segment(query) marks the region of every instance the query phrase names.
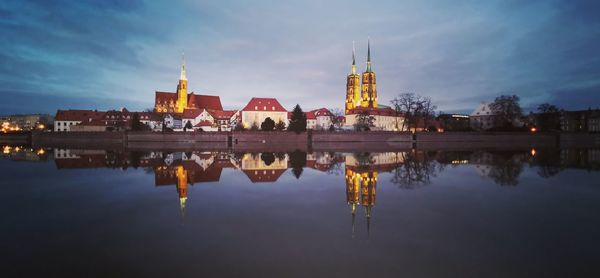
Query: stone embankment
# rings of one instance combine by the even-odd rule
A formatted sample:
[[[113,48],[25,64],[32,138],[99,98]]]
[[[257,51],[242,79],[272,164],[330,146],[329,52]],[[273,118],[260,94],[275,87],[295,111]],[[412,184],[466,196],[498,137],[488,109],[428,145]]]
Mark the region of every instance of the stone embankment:
[[[81,148],[124,148],[137,149],[212,150],[232,149],[242,151],[255,151],[259,150],[286,151],[297,149],[304,150],[331,151],[383,151],[404,150],[413,148],[422,149],[441,149],[454,150],[479,148],[488,149],[542,148],[565,147],[600,148],[600,134],[540,133],[517,133],[507,132],[495,133],[481,132],[407,133],[372,131],[374,132],[307,132],[298,134],[291,132],[279,132],[246,131],[242,132],[211,132],[167,133],[145,132],[35,132],[31,134],[31,143],[38,146]]]

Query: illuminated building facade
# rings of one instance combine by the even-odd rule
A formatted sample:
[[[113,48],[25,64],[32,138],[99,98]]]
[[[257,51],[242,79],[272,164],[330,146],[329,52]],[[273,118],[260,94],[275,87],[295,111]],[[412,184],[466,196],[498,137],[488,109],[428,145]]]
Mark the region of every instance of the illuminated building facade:
[[[345,107],[345,126],[351,127],[358,123],[359,115],[363,114],[367,114],[372,120],[373,125],[371,129],[376,130],[399,131],[403,125],[404,117],[389,106],[379,105],[377,88],[376,75],[372,68],[370,45],[370,40],[368,44],[367,63],[366,68],[361,77],[356,73],[355,52],[353,46],[353,59],[350,73],[347,77]]]

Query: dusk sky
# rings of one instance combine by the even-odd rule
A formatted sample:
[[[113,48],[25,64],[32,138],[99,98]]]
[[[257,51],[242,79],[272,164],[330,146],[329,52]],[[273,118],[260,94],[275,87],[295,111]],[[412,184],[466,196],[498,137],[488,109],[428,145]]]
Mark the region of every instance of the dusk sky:
[[[0,114],[41,112],[53,114],[58,109],[117,109],[124,106],[131,110],[141,110],[153,107],[155,90],[176,91],[182,51],[185,57],[190,90],[202,94],[219,95],[226,109],[242,108],[251,97],[276,97],[289,110],[298,102],[305,110],[322,107],[343,108],[346,78],[350,70],[352,42],[356,41],[358,71],[365,70],[367,38],[371,40],[373,68],[377,75],[379,102],[387,105],[394,96],[403,92],[412,92],[431,97],[441,111],[470,113],[481,101],[491,101],[501,93],[518,94],[525,110],[547,101],[566,109],[583,109],[600,107],[600,1],[422,1],[121,1],[10,1],[0,1],[0,93],[3,99],[0,105]]]

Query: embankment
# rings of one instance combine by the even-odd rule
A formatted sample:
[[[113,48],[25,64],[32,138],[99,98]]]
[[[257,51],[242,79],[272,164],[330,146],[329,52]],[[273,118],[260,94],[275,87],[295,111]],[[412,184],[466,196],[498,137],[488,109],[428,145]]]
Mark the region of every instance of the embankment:
[[[52,132],[33,132],[31,138],[32,144],[37,146],[98,149],[103,148],[123,148],[145,150],[168,149],[177,150],[217,150],[230,149],[240,151],[257,151],[261,150],[288,151],[297,149],[304,150],[327,151],[361,151],[370,152],[404,150],[413,148],[422,149],[450,150],[479,149],[551,148],[555,147],[572,148],[580,147],[585,148],[600,148],[600,134],[540,133],[518,133],[504,132],[500,133],[458,132],[431,133],[363,132],[307,132],[298,134],[290,132],[279,132],[246,131],[242,132],[166,133],[140,132],[70,132],[66,133]]]

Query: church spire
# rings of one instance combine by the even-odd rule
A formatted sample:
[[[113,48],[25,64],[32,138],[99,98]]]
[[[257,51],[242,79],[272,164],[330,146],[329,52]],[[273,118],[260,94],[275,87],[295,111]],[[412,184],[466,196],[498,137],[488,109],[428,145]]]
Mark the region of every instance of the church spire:
[[[368,52],[367,63],[367,67],[366,72],[370,72],[372,71],[371,68],[371,63],[370,46],[370,39],[368,39]]]
[[[180,80],[187,80],[186,76],[185,67],[185,60],[184,53],[182,53],[182,63],[181,67]]]
[[[353,42],[352,57],[352,61],[351,74],[356,74],[355,57],[355,49],[354,40]]]

